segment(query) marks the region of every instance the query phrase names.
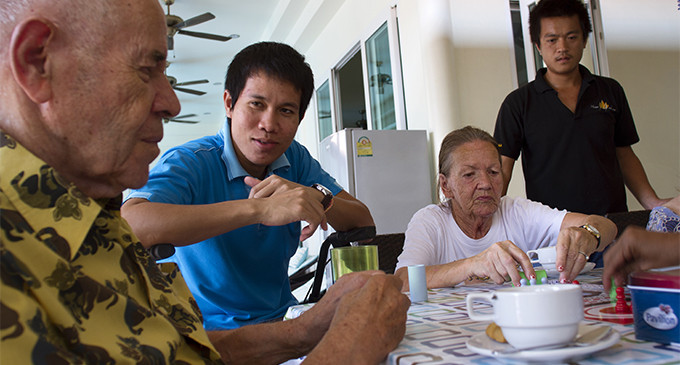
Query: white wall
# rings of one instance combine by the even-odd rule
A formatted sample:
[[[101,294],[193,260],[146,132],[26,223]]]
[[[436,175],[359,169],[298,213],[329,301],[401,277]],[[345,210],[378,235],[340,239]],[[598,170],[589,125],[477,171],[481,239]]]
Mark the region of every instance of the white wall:
[[[680,15],[677,2],[666,0],[601,0],[601,4],[611,77],[615,78],[624,87],[635,121],[640,140],[633,149],[642,162],[652,186],[660,197],[672,197],[680,194]],[[642,209],[639,204],[628,191],[629,210]]]

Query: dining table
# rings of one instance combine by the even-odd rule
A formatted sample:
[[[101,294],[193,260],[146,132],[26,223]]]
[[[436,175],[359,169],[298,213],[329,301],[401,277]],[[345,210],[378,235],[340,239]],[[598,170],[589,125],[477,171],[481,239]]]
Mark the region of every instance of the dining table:
[[[636,339],[633,315],[616,309],[616,299],[603,291],[601,267],[579,274],[576,279],[581,287],[584,301],[584,319],[580,326],[586,329],[599,326],[610,326],[613,331],[597,345],[590,348],[568,348],[545,350],[525,351],[509,355],[494,355],[492,350],[511,346],[506,344],[495,343],[484,333],[490,321],[473,321],[467,316],[466,295],[475,292],[490,292],[513,285],[509,283],[499,285],[489,282],[462,283],[453,287],[427,289],[427,301],[412,303],[408,311],[405,334],[398,347],[388,354],[383,364],[395,365],[424,364],[432,365],[467,364],[505,364],[534,363],[551,364],[555,363],[613,365],[636,364],[680,364],[680,347],[676,344],[661,344]],[[294,318],[309,308],[309,304],[290,307],[285,318]],[[492,310],[489,303],[475,303],[475,311]],[[561,285],[556,279],[536,285]],[[625,302],[630,305],[630,292],[624,288]]]

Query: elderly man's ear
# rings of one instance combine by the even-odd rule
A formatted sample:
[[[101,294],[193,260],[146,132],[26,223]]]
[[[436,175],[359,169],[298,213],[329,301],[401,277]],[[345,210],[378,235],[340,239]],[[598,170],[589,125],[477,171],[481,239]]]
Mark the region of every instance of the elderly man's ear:
[[[49,46],[54,34],[54,25],[45,20],[37,19],[30,19],[16,27],[13,32],[9,50],[11,61],[11,67],[13,75],[17,83],[24,91],[28,98],[37,104],[45,102],[51,98],[52,91],[51,87],[50,62],[48,55]]]

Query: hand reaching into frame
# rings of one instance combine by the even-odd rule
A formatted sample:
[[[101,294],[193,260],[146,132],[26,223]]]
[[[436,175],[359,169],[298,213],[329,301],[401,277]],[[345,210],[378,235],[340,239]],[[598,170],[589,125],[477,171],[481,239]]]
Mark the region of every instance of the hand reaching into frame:
[[[623,286],[627,281],[628,275],[633,272],[678,265],[680,264],[680,233],[654,232],[647,231],[641,227],[628,226],[614,244],[605,252],[604,259],[603,284],[606,293],[610,290],[612,277],[617,286]]]

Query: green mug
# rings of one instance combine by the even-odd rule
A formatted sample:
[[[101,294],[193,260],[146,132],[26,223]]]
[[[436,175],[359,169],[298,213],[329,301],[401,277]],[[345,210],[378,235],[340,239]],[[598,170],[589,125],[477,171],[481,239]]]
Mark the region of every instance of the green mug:
[[[352,272],[371,270],[379,270],[378,257],[378,250],[376,245],[361,245],[359,246],[351,246],[335,248],[330,250],[333,283],[337,281],[342,275]]]

